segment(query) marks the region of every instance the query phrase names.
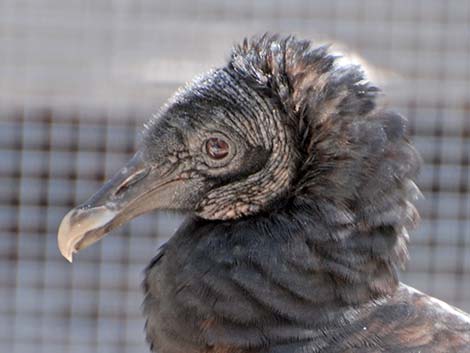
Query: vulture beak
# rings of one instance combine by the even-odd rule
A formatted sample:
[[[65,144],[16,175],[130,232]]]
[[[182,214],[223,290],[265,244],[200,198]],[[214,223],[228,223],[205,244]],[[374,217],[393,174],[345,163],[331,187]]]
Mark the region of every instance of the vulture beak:
[[[184,180],[175,173],[176,165],[165,164],[161,165],[151,165],[142,159],[142,152],[138,152],[119,172],[107,182],[86,202],[68,212],[61,222],[58,233],[58,246],[61,254],[71,263],[73,254],[85,248],[101,239],[113,229],[140,215],[159,208],[171,208]]]

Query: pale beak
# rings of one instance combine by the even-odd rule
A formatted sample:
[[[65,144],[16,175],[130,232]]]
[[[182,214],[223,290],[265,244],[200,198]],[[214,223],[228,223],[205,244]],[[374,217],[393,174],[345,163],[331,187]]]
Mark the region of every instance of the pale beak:
[[[113,229],[140,215],[156,209],[171,209],[178,201],[178,195],[184,187],[185,181],[176,174],[177,165],[166,162],[159,165],[149,164],[142,159],[142,153],[138,152],[115,176],[106,183],[86,202],[68,212],[61,222],[58,232],[58,246],[61,253],[71,263],[73,254],[100,240]]]

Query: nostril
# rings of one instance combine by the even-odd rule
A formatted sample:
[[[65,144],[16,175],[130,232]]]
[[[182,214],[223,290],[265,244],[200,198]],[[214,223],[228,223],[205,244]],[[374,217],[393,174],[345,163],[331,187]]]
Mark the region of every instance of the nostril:
[[[150,170],[149,168],[145,168],[137,171],[133,173],[124,180],[119,186],[114,193],[115,196],[117,196],[128,190],[131,186],[135,184],[147,176]]]

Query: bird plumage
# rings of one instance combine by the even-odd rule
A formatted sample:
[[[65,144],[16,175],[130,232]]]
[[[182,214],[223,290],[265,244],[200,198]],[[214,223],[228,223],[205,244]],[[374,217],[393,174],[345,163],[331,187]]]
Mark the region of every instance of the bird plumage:
[[[199,77],[180,90],[146,126],[142,148],[130,163],[85,204],[67,215],[59,235],[60,250],[67,256],[102,237],[109,230],[142,213],[157,208],[174,209],[189,213],[187,220],[163,247],[145,271],[143,311],[146,317],[146,334],[152,350],[161,353],[269,353],[398,352],[419,353],[470,352],[470,316],[400,283],[397,272],[407,261],[408,233],[420,220],[414,204],[419,194],[415,181],[421,162],[419,155],[408,139],[405,118],[378,103],[379,89],[369,82],[361,67],[339,65],[338,58],[325,46],[316,48],[308,41],[274,35],[265,35],[245,41],[233,50],[227,65]],[[87,229],[69,232],[83,218],[91,220]]]
[[[198,218],[190,218],[163,248],[146,271],[144,311],[147,317],[147,333],[150,344],[160,352],[283,352],[470,352],[470,319],[462,313],[454,314],[429,297],[399,283],[397,271],[407,260],[408,229],[417,222],[418,216],[413,203],[419,192],[414,184],[420,162],[419,156],[409,142],[406,133],[406,120],[394,112],[376,106],[377,88],[369,83],[360,67],[335,68],[335,57],[324,47],[312,48],[309,42],[274,36],[265,36],[237,46],[224,70],[243,88],[257,92],[271,109],[282,111],[283,129],[290,129],[286,143],[294,145],[290,154],[292,174],[286,193],[265,211],[238,219],[209,221]],[[237,105],[255,105],[245,92]],[[192,98],[194,85],[183,93]],[[224,80],[218,83],[220,90],[226,90]],[[209,86],[204,94],[211,95],[214,88]]]

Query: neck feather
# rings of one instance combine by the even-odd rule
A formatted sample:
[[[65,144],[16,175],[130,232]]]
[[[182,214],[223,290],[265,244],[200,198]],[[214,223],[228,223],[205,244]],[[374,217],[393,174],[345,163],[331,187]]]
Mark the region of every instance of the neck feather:
[[[402,224],[367,226],[357,222],[357,215],[344,211],[327,201],[295,198],[280,210],[227,222],[189,218],[165,246],[161,254],[146,271],[147,278],[144,287],[146,294],[144,309],[149,319],[147,326],[152,328],[155,322],[165,322],[165,331],[156,336],[163,335],[179,346],[184,342],[190,347],[203,346],[260,347],[267,341],[278,344],[288,341],[323,339],[328,331],[332,334],[341,327],[362,324],[362,320],[397,290],[398,285],[397,270],[406,259],[406,229]],[[154,287],[155,280],[167,283],[165,288]],[[153,342],[152,332],[148,338]]]

